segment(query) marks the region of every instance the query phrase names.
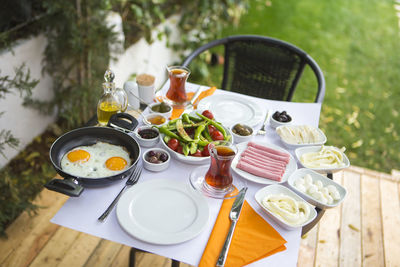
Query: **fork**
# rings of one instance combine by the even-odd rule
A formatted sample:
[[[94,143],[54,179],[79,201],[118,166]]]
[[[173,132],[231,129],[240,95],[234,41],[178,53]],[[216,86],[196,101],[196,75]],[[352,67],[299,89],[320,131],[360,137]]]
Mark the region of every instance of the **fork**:
[[[270,113],[271,109],[270,111],[269,109],[266,115],[265,119],[261,128],[261,129],[258,130],[257,135],[264,135],[266,134],[265,127],[266,124],[268,120]]]
[[[142,166],[138,166],[138,164],[135,169],[132,173],[131,175],[126,182],[125,185],[113,201],[103,214],[98,218],[98,221],[102,222],[106,221],[105,220],[111,212],[119,200],[122,194],[126,189],[129,186],[131,186],[137,183],[137,181],[138,181],[142,171]]]

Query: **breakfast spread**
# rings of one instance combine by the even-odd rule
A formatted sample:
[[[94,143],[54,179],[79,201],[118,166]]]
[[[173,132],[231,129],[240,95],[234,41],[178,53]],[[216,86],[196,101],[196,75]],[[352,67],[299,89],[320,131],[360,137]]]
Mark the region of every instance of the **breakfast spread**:
[[[337,168],[345,166],[343,153],[345,150],[345,148],[339,149],[335,147],[331,146],[322,146],[320,150],[315,152],[311,152],[305,153],[301,155],[300,160],[303,165],[308,168]]]
[[[282,193],[280,194],[272,194],[268,195],[262,199],[261,204],[272,213],[283,221],[291,225],[300,225],[307,221],[309,217],[310,213],[310,209],[308,205],[303,201],[298,201],[289,196]]]
[[[258,176],[280,182],[285,171],[286,166],[289,162],[290,158],[289,154],[258,144],[254,142],[249,142],[246,149],[241,153],[240,158],[236,167],[244,171],[252,174]]]
[[[305,193],[313,198],[318,201],[324,204],[332,204],[336,201],[340,200],[341,198],[340,194],[336,187],[333,185],[324,186],[320,180],[313,181],[313,180],[310,174],[307,174],[303,177],[301,177],[294,182],[294,186],[301,192]]]
[[[123,147],[103,142],[98,142],[93,145],[85,146],[79,146],[65,153],[61,160],[61,166],[62,170],[72,175],[88,178],[96,178],[109,176],[117,174],[128,168],[131,164],[131,160],[128,152]]]
[[[287,126],[283,126],[279,127],[276,131],[278,135],[282,138],[283,141],[290,144],[309,144],[321,142],[325,139],[324,138],[320,133],[318,129],[312,126],[306,125],[289,125]]]

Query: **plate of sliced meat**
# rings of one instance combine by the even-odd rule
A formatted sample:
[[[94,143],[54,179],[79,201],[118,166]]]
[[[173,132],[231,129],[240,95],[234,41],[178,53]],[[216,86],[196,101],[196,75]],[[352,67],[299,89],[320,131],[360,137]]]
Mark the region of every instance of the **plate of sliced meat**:
[[[271,184],[282,183],[288,180],[289,176],[295,171],[297,170],[297,163],[293,156],[286,150],[278,146],[265,142],[245,142],[237,144],[238,152],[232,163],[232,168],[235,173],[248,180],[263,184]]]

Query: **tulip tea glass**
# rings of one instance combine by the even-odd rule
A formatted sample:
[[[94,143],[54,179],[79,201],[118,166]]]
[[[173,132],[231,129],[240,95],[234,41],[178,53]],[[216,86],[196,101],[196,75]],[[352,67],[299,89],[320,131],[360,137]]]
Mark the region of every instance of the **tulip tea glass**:
[[[190,71],[188,68],[181,66],[168,66],[167,69],[170,81],[170,86],[166,94],[166,97],[173,106],[183,107],[188,104],[188,102],[185,85],[188,77],[189,77]]]
[[[205,180],[203,185],[205,190],[209,193],[213,195],[225,195],[230,193],[234,188],[233,184],[233,180],[231,170],[231,164],[234,158],[237,153],[237,149],[232,143],[225,141],[221,141],[217,143],[212,143],[209,145],[209,149],[211,161],[210,166],[205,176]]]

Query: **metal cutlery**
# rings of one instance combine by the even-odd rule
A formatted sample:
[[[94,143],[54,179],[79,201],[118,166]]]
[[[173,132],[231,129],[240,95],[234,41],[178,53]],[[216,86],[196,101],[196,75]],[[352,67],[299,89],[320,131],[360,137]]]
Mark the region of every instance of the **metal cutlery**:
[[[99,221],[104,222],[105,220],[111,212],[119,200],[122,194],[126,189],[129,186],[136,184],[140,177],[142,170],[142,166],[137,165],[131,175],[126,182],[125,185],[113,201],[103,214],[98,218]]]
[[[229,249],[230,244],[232,239],[234,230],[239,218],[245,198],[245,194],[246,194],[248,188],[246,187],[242,189],[241,190],[237,196],[232,206],[229,216],[231,223],[229,231],[224,244],[220,253],[216,266],[224,266],[227,256]]]
[[[188,113],[192,111],[194,108],[194,104],[195,104],[198,97],[201,94],[203,86],[199,86],[192,98],[188,105],[185,108],[185,109],[184,113]]]
[[[270,115],[271,111],[270,109],[269,109],[266,115],[265,119],[261,128],[261,129],[258,130],[257,135],[264,135],[266,134],[265,127]]]
[[[143,99],[138,96],[136,96],[133,92],[129,91],[128,91],[130,95],[131,95],[137,99],[143,104],[147,107],[148,105]]]

